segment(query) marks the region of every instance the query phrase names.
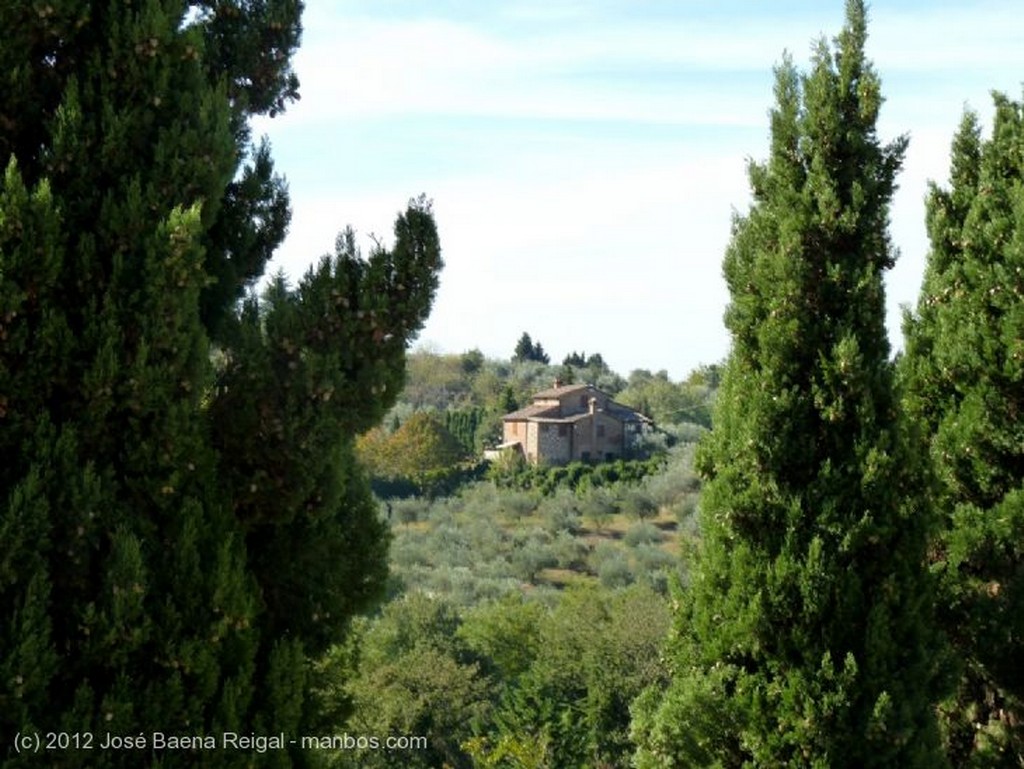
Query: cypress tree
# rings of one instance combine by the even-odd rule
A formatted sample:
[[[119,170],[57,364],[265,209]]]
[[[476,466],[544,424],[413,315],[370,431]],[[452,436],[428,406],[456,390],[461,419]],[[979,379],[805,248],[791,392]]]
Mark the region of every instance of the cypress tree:
[[[919,422],[938,482],[943,529],[933,549],[935,567],[940,576],[940,617],[957,653],[960,677],[956,694],[942,709],[949,756],[955,766],[1019,766],[1024,760],[1024,675],[1020,663],[1024,633],[1024,412],[1024,232],[1024,106],[997,93],[991,140],[983,142],[977,115],[967,112],[953,142],[949,189],[932,186],[926,203],[931,250],[916,314],[905,319],[906,353],[901,362],[908,410]]]
[[[274,175],[268,147],[251,143],[249,117],[279,111],[297,94],[289,59],[298,39],[301,4],[293,0],[54,2],[2,5],[0,156],[6,169],[0,194],[0,621],[0,733],[61,731],[93,735],[93,750],[49,752],[47,766],[289,765],[295,752],[96,750],[103,734],[220,736],[224,732],[298,735],[306,720],[307,659],[341,637],[353,613],[368,606],[383,588],[386,535],[352,454],[353,436],[379,419],[400,390],[405,347],[429,312],[441,262],[434,219],[426,200],[414,201],[396,223],[394,247],[361,256],[350,233],[292,289],[280,278],[265,294],[236,305],[284,235],[288,217],[285,183]],[[7,765],[38,765],[39,756],[19,755],[9,741],[0,748]]]
[[[725,317],[733,342],[715,412],[714,429],[699,450],[698,467],[706,481],[701,502],[702,540],[690,586],[681,597],[672,646],[674,680],[665,693],[648,692],[634,705],[638,766],[941,767],[934,715],[940,647],[931,616],[931,586],[924,562],[929,522],[921,464],[913,457],[899,411],[884,324],[883,274],[895,259],[887,234],[889,206],[907,139],[880,144],[875,124],[882,101],[878,76],[865,58],[866,22],[863,3],[849,0],[844,28],[833,46],[818,44],[809,74],[800,76],[788,58],[777,69],[769,159],[748,167],[754,202],[745,216],[737,217],[723,267],[732,298]]]
[[[512,360],[515,362],[534,360],[535,350],[533,342],[528,332],[523,332],[515,347]]]

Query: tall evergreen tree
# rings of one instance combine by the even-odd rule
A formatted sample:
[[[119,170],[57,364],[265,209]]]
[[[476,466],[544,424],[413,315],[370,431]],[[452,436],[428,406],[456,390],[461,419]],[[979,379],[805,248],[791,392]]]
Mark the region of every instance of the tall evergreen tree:
[[[734,341],[716,406],[714,429],[700,449],[699,468],[706,479],[701,506],[702,542],[691,584],[681,598],[673,644],[674,681],[665,693],[648,692],[635,705],[634,738],[639,742],[638,766],[940,767],[942,763],[933,709],[938,693],[939,644],[931,616],[931,591],[925,560],[930,508],[924,502],[921,464],[912,456],[899,413],[884,325],[883,272],[894,264],[887,232],[888,209],[907,140],[881,144],[875,124],[882,101],[878,77],[865,57],[866,19],[862,1],[848,1],[845,26],[832,48],[823,41],[816,48],[810,73],[800,77],[788,57],[777,70],[769,160],[748,167],[754,202],[745,216],[737,217],[723,267],[732,297],[725,319]]]
[[[931,251],[916,314],[905,321],[907,345],[901,364],[909,412],[920,421],[939,484],[943,531],[933,549],[941,583],[940,617],[959,656],[961,677],[956,696],[943,708],[948,753],[955,766],[1020,766],[1024,761],[1024,672],[1020,663],[1024,645],[1024,319],[1024,106],[996,94],[992,138],[983,144],[977,116],[967,113],[954,140],[949,190],[932,185],[927,203]]]
[[[524,332],[516,344],[512,360],[518,362],[534,360],[534,344],[528,332]]]
[[[235,305],[284,235],[288,214],[284,183],[274,175],[267,146],[252,147],[247,121],[252,115],[279,111],[297,92],[288,61],[298,40],[301,3],[291,0],[86,2],[54,0],[45,4],[5,3],[0,10],[6,40],[0,47],[0,156],[6,169],[0,194],[0,679],[0,733],[58,730],[78,733],[220,735],[223,731],[298,734],[304,719],[307,658],[343,635],[348,620],[382,590],[386,536],[352,456],[352,437],[381,416],[400,390],[405,346],[427,316],[442,262],[430,204],[416,200],[397,221],[394,248],[360,256],[350,234],[292,290],[278,279],[263,298]],[[50,752],[47,766],[289,765],[288,753],[91,751]],[[39,765],[8,742],[0,750],[6,765]]]
[[[527,332],[524,332],[518,341],[515,348],[512,360],[518,362],[532,361],[541,363],[546,365],[550,363],[550,358],[539,341],[535,343]]]

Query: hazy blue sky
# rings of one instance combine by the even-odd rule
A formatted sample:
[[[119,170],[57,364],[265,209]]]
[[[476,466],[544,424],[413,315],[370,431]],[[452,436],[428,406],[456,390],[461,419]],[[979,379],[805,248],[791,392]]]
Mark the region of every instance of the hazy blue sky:
[[[730,341],[720,319],[728,297],[720,269],[733,211],[748,207],[745,161],[766,154],[774,68],[786,49],[806,69],[813,41],[838,34],[844,16],[841,0],[717,2],[624,0],[489,2],[307,0],[303,44],[295,60],[303,98],[282,117],[256,125],[271,138],[278,170],[288,178],[294,208],[290,235],[272,265],[296,280],[310,263],[332,249],[334,237],[345,225],[390,241],[393,219],[409,198],[423,192],[434,200],[446,265],[431,318],[417,343],[450,353],[478,347],[489,356],[508,357],[525,330],[557,360],[574,349],[601,353],[616,371],[667,369],[677,379],[695,366],[724,358]],[[892,215],[892,235],[902,255],[888,282],[890,339],[899,347],[899,305],[915,302],[926,251],[923,199],[928,179],[946,180],[949,142],[966,104],[989,123],[993,88],[1019,99],[1024,72],[1024,28],[1017,1],[878,0],[872,4],[869,49],[887,96],[879,128],[883,141],[908,132],[911,142]]]

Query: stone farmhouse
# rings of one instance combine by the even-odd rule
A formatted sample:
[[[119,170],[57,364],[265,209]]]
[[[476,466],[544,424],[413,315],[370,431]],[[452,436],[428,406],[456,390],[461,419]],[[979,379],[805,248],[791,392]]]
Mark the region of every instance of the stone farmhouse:
[[[617,403],[606,393],[589,384],[563,385],[556,380],[554,387],[534,394],[531,405],[503,416],[503,439],[499,449],[521,451],[528,463],[557,465],[574,461],[593,462],[606,461],[629,455],[645,432],[653,427],[653,421],[630,407]]]

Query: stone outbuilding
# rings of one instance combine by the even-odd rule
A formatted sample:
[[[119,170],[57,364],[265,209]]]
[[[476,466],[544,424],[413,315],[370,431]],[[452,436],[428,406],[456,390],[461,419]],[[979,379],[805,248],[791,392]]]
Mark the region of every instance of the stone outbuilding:
[[[595,462],[612,460],[630,455],[645,432],[653,427],[653,421],[630,407],[617,403],[606,393],[589,384],[563,385],[556,381],[554,387],[534,394],[531,405],[503,416],[503,439],[500,448],[520,450],[528,463],[558,465],[574,461]]]

